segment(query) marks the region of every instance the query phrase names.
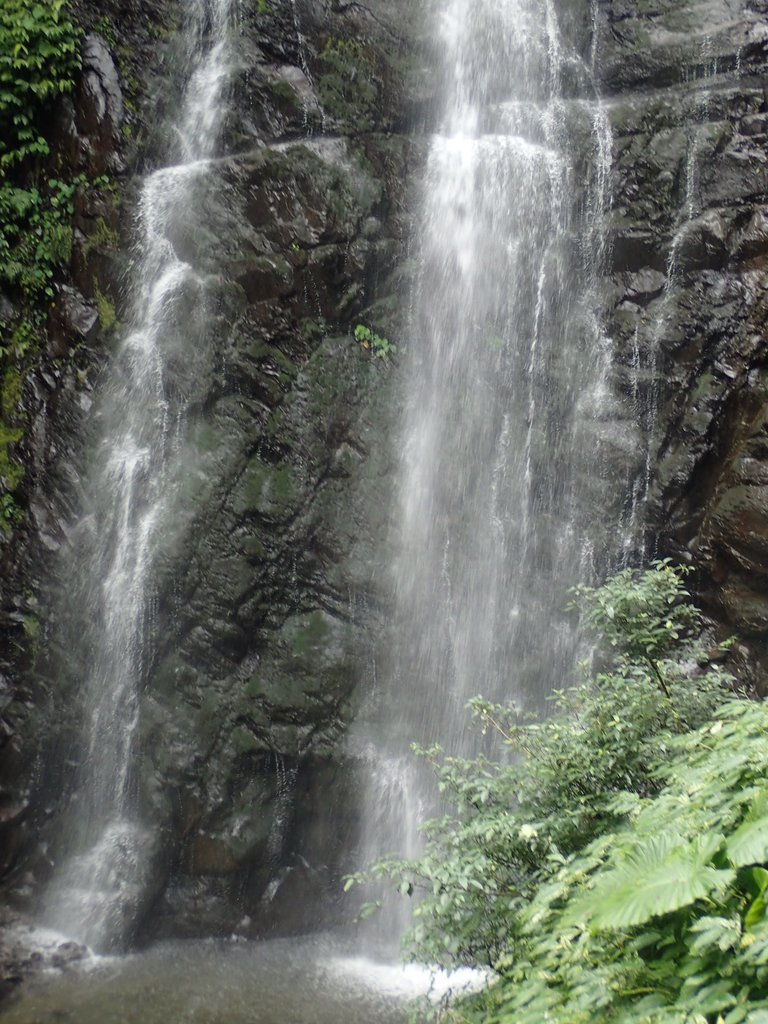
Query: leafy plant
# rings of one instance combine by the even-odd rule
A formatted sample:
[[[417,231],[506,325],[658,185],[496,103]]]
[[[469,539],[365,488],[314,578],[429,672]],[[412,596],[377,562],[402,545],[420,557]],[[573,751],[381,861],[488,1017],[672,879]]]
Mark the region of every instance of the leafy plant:
[[[11,494],[7,493],[0,494],[0,531],[7,534],[11,532],[12,528],[21,521],[23,514]]]
[[[700,615],[687,601],[690,595],[681,582],[690,569],[684,566],[674,566],[667,560],[652,562],[655,572],[651,574],[628,569],[619,573],[600,588],[581,586],[574,588],[575,599],[572,606],[582,612],[584,624],[601,636],[602,640],[630,663],[639,661],[648,664],[663,690],[667,686],[659,667],[659,660],[671,650],[682,636],[686,635],[700,623]]]
[[[76,191],[86,181],[82,175],[69,183],[52,178],[40,188],[21,189],[8,184],[0,187],[0,282],[18,291],[39,317],[45,313],[44,301],[53,297],[53,279],[56,268],[66,266],[71,258],[73,236],[71,222]]]
[[[379,335],[364,325],[358,324],[355,329],[354,336],[364,349],[369,350],[378,358],[387,359],[392,355],[396,354],[398,350],[396,346],[387,339]]]
[[[0,6],[0,288],[12,298],[14,314],[0,325],[0,374],[3,380],[0,428],[0,528],[7,534],[20,521],[21,509],[14,494],[19,489],[24,472],[14,453],[23,439],[26,420],[22,402],[23,380],[37,350],[54,293],[54,275],[71,261],[73,239],[72,218],[76,191],[85,184],[83,177],[65,182],[54,175],[46,126],[52,125],[51,104],[73,88],[80,64],[79,33],[69,0],[4,0]],[[98,24],[108,37],[111,25],[105,15]]]
[[[609,669],[575,689],[554,695],[555,713],[541,724],[524,722],[515,710],[476,699],[471,705],[484,728],[494,730],[517,757],[513,763],[449,758],[437,748],[422,752],[433,765],[452,813],[425,825],[423,856],[409,863],[394,859],[376,864],[366,877],[389,878],[405,894],[418,896],[408,947],[410,957],[450,967],[462,964],[492,967],[496,980],[481,992],[447,1008],[447,1019],[512,1024],[768,1024],[768,708],[737,695],[731,678],[711,662],[697,638],[701,620],[683,587],[684,571],[664,560],[645,572],[622,572],[601,588],[580,588],[576,593],[584,619],[615,655]]]
[[[39,118],[46,104],[55,97],[73,89],[74,76],[79,66],[78,30],[69,13],[68,0],[3,0],[0,10],[0,167],[5,170],[31,157],[46,156],[49,152],[49,145],[38,125]]]

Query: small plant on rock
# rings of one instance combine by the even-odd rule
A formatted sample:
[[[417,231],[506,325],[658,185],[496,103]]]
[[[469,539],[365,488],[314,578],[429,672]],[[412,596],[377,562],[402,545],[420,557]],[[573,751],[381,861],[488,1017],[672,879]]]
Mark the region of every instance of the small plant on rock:
[[[387,359],[398,352],[397,346],[392,343],[387,339],[374,332],[369,328],[359,323],[355,329],[354,336],[364,349],[371,351],[376,358]]]

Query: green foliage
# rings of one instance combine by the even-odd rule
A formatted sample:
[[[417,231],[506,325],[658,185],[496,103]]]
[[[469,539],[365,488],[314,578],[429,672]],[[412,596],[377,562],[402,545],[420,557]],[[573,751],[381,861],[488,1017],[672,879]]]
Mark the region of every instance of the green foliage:
[[[699,612],[685,600],[691,596],[683,586],[682,578],[689,570],[682,566],[672,566],[669,560],[653,562],[654,573],[642,573],[629,568],[621,572],[599,589],[583,586],[574,589],[575,599],[572,606],[582,611],[584,624],[600,635],[603,641],[629,662],[642,661],[649,665],[663,689],[666,685],[657,662],[670,651],[681,637],[700,624]]]
[[[72,218],[75,194],[85,179],[63,182],[51,174],[50,146],[44,128],[52,123],[51,103],[72,89],[80,65],[79,30],[71,13],[70,0],[2,0],[0,7],[0,290],[12,299],[14,315],[0,327],[0,373],[2,377],[2,419],[0,423],[0,529],[7,534],[20,521],[21,510],[13,493],[19,489],[24,473],[13,452],[23,438],[26,419],[22,406],[23,380],[35,354],[53,297],[56,271],[70,264],[73,242]],[[110,27],[105,16],[97,26],[106,34]]]
[[[764,844],[749,851],[732,842],[748,820],[759,821],[768,759],[768,708],[735,698],[718,709],[715,722],[675,739],[667,763],[657,770],[666,784],[655,799],[639,803],[622,826],[564,861],[550,885],[541,887],[520,916],[518,952],[499,964],[503,978],[497,992],[487,993],[472,1009],[479,1017],[519,1024],[533,1024],[544,1005],[551,1022],[591,1021],[630,1024],[673,1022],[757,1021],[768,1006],[768,922],[764,913],[768,872],[758,861],[765,859]]]
[[[449,1008],[448,1019],[511,1024],[767,1024],[768,1013],[768,707],[739,697],[725,672],[708,663],[704,647],[689,634],[699,629],[699,614],[686,600],[682,570],[660,561],[646,572],[623,572],[601,588],[577,590],[585,620],[616,655],[608,670],[579,688],[556,694],[554,715],[540,724],[523,722],[516,711],[477,699],[471,704],[483,727],[497,732],[516,755],[514,763],[446,758],[438,748],[422,752],[434,767],[453,812],[424,826],[425,850],[419,860],[381,862],[369,874],[394,881],[401,893],[419,895],[407,951],[414,958],[450,967],[462,964],[491,966],[497,979],[482,992]]]
[[[364,325],[358,324],[355,329],[354,334],[355,338],[361,345],[365,349],[370,351],[378,358],[387,359],[392,355],[396,354],[398,350],[396,345],[392,344],[388,339],[380,336]]]
[[[116,251],[119,247],[119,237],[117,231],[108,225],[104,218],[99,215],[80,248],[80,252],[84,260],[88,260],[94,252]]]
[[[114,51],[117,46],[117,38],[114,26],[109,16],[104,13],[96,22],[94,26],[95,31],[102,37],[110,49]]]
[[[118,321],[115,306],[111,299],[106,295],[97,287],[95,287],[94,295],[94,299],[98,313],[100,327],[103,331],[108,332],[112,330],[116,325]]]
[[[723,846],[724,836],[710,833],[690,841],[673,830],[648,837],[629,850],[620,865],[604,873],[581,907],[577,906],[572,913],[590,921],[591,926],[602,929],[624,929],[647,922],[653,918],[684,907],[725,888],[734,878],[733,872],[708,866],[715,854]]]
[[[71,222],[76,191],[85,181],[81,175],[70,183],[51,178],[40,188],[21,189],[8,184],[0,187],[0,283],[20,293],[25,303],[41,317],[44,313],[46,300],[53,298],[53,279],[56,268],[67,266],[71,258],[73,236]]]
[[[0,10],[0,168],[5,170],[29,158],[48,155],[49,147],[38,126],[40,115],[49,100],[73,88],[75,74],[79,66],[78,30],[69,14],[67,0],[3,0]]]
[[[10,493],[7,492],[0,495],[0,531],[7,535],[11,532],[12,528],[22,520],[23,514],[21,510]]]
[[[360,132],[372,131],[374,125],[376,108],[381,86],[380,80],[376,72],[370,48],[363,41],[355,39],[329,38],[320,55],[322,70],[319,80],[320,97],[324,107],[336,118]]]

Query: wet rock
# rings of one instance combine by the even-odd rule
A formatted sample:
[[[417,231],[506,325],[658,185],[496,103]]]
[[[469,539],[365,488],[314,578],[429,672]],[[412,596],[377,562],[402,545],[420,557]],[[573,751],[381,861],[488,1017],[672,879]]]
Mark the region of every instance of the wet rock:
[[[186,850],[185,871],[191,875],[228,875],[238,872],[239,865],[227,843],[209,836],[197,836],[189,843]]]
[[[51,314],[48,335],[50,352],[53,357],[63,357],[75,343],[88,339],[94,335],[99,319],[98,311],[76,288],[66,285],[60,285],[57,290],[57,298]]]
[[[723,216],[717,211],[713,210],[686,224],[676,242],[674,251],[677,268],[684,271],[711,269],[717,270],[724,268],[729,259],[728,236],[728,225]]]
[[[653,232],[632,226],[615,227],[609,234],[609,250],[611,255],[612,271],[616,273],[628,272],[637,273],[648,267],[657,272],[663,271],[664,257],[660,242]]]
[[[623,0],[601,0],[597,27],[598,73],[612,98],[608,105],[614,139],[611,277],[603,291],[604,321],[614,346],[618,386],[633,396],[645,465],[650,467],[651,485],[641,506],[654,549],[693,561],[700,597],[720,623],[723,636],[734,629],[749,637],[750,653],[743,659],[745,680],[762,680],[761,660],[768,573],[765,489],[768,451],[764,426],[768,400],[762,363],[768,311],[765,299],[768,223],[765,210],[766,164],[763,143],[767,125],[762,80],[766,70],[765,14],[754,4],[737,13],[723,0],[655,0],[650,5]],[[623,464],[631,480],[633,459],[628,451]]]
[[[97,34],[89,33],[82,43],[82,70],[75,95],[64,99],[60,107],[58,130],[58,146],[74,166],[92,178],[108,173],[120,174],[126,168],[121,152],[121,129],[124,118],[124,100],[118,72],[111,54],[104,40]]]
[[[737,240],[735,248],[735,256],[741,260],[746,260],[763,255],[768,254],[768,211],[763,208],[758,208],[753,212],[747,225],[740,234]]]
[[[83,41],[82,52],[81,99],[78,108],[79,127],[85,134],[98,136],[105,142],[117,133],[123,121],[123,97],[117,70],[106,43],[98,34],[90,33]]]
[[[353,340],[354,326],[363,321],[396,338],[403,329],[403,298],[412,272],[404,259],[413,202],[405,190],[425,152],[422,140],[403,128],[410,103],[403,76],[421,80],[419,104],[429,91],[413,54],[423,41],[400,35],[417,22],[414,5],[403,2],[336,6],[277,0],[261,11],[245,4],[238,36],[232,112],[223,126],[224,156],[194,183],[189,220],[174,231],[173,248],[195,271],[164,326],[171,385],[183,391],[194,411],[185,445],[189,472],[168,485],[179,490],[179,515],[165,527],[157,559],[153,617],[158,643],[141,700],[139,789],[141,806],[157,837],[139,932],[144,937],[232,933],[246,914],[260,931],[272,929],[280,903],[265,911],[264,893],[281,870],[303,858],[323,884],[305,890],[314,902],[328,899],[327,879],[338,882],[350,841],[328,823],[346,783],[340,741],[360,699],[357,672],[379,627],[376,593],[393,455],[388,446],[388,417],[397,400],[397,366],[375,360]],[[115,340],[101,323],[127,306],[127,258],[115,250],[132,233],[137,182],[125,178],[124,163],[150,170],[168,146],[158,129],[178,97],[165,81],[144,93],[144,86],[181,59],[172,25],[174,5],[148,0],[98,4],[82,1],[87,26],[111,20],[117,39],[113,58],[104,36],[86,35],[82,79],[61,107],[57,158],[74,173],[111,175],[115,189],[77,199],[74,268],[58,289],[45,360],[26,387],[37,414],[25,553],[5,579],[37,594],[41,639],[24,665],[15,658],[11,720],[20,757],[9,772],[9,808],[34,776],[28,809],[8,831],[21,837],[4,864],[16,899],[29,903],[55,857],[63,797],[77,772],[78,694],[89,652],[62,646],[48,607],[67,608],[68,581],[57,576],[57,556],[71,545],[92,542],[88,518],[72,528],[82,501],[83,452],[98,425],[90,404]],[[359,54],[366,74],[344,75],[344,66]],[[310,773],[327,784],[308,797]],[[24,635],[24,613],[6,627]]]
[[[21,984],[34,975],[56,969],[60,970],[75,962],[85,959],[89,956],[88,950],[78,943],[68,941],[62,942],[52,941],[49,935],[37,931],[18,913],[6,907],[0,914],[0,1008],[10,999]]]
[[[225,150],[172,242],[204,288],[205,304],[191,287],[179,306],[198,310],[192,323],[169,316],[167,340],[175,377],[196,413],[185,444],[189,471],[172,483],[184,500],[165,530],[156,566],[152,626],[159,641],[142,696],[139,787],[142,807],[162,839],[153,867],[155,904],[140,925],[141,938],[265,931],[317,922],[356,842],[358,778],[341,751],[343,734],[361,699],[358,665],[369,664],[386,611],[381,606],[382,548],[395,454],[388,443],[402,385],[399,366],[372,359],[352,338],[355,324],[365,321],[395,340],[404,332],[404,301],[414,269],[406,258],[413,198],[404,191],[423,161],[439,83],[424,55],[435,45],[418,26],[419,5],[402,0],[330,5],[278,0],[242,6],[232,112],[223,128]],[[593,424],[585,410],[583,439],[639,495],[650,465],[651,491],[639,504],[662,553],[686,551],[721,629],[738,628],[748,635],[753,674],[759,635],[768,622],[768,532],[765,527],[768,446],[761,416],[768,397],[760,375],[768,316],[762,261],[768,252],[764,142],[765,14],[756,2],[738,13],[724,0],[599,0],[596,45],[598,79],[613,133],[613,201],[600,315],[615,356],[610,382],[633,418],[616,411]],[[119,180],[122,213],[95,206],[78,210],[77,283],[63,282],[52,321],[48,357],[27,385],[26,399],[37,412],[28,461],[34,482],[28,530],[13,568],[3,573],[7,595],[39,587],[52,553],[73,542],[70,522],[79,506],[84,438],[96,428],[89,416],[91,390],[110,343],[98,326],[95,288],[124,278],[99,249],[110,230],[129,238],[137,185]],[[62,105],[59,155],[72,172],[121,174],[126,151],[141,169],[151,168],[167,143],[158,127],[177,98],[163,85],[137,106],[122,101],[130,79],[160,73],[175,60],[171,6],[143,0],[102,5],[83,0],[90,24],[119,13],[121,81],[104,39],[88,35],[79,90]],[[42,607],[45,645],[33,668],[14,653],[24,637],[24,616],[8,595],[3,604],[4,661],[18,698],[6,708],[18,758],[9,768],[8,832],[19,836],[3,855],[8,870],[34,861],[30,834],[53,842],[77,718],[74,696],[88,652],[58,649]],[[569,89],[583,99],[593,94],[582,66],[569,75]],[[589,21],[570,4],[564,15],[584,18],[583,52],[591,45]],[[20,797],[32,777],[41,780],[28,806]],[[44,871],[20,883],[28,901]]]
[[[627,277],[625,298],[639,305],[644,305],[661,294],[666,286],[667,278],[665,274],[647,267],[642,270]]]

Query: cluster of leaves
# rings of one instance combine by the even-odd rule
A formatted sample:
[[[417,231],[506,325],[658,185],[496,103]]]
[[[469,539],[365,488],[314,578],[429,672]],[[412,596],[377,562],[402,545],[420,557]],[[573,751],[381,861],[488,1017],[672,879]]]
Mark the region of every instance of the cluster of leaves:
[[[768,922],[766,918],[768,815],[765,781],[768,764],[768,710],[745,700],[732,700],[719,707],[713,722],[671,742],[668,764],[656,766],[662,789],[655,798],[644,800],[631,793],[617,796],[614,807],[622,815],[622,827],[604,833],[574,855],[550,862],[554,869],[517,917],[517,940],[495,964],[501,976],[499,985],[488,990],[474,1009],[482,1019],[526,1024],[618,1021],[622,1024],[768,1024]]]
[[[50,100],[73,88],[75,74],[79,66],[78,30],[69,13],[68,0],[3,0],[0,10],[0,169],[5,170],[30,158],[49,155],[49,146],[39,127],[40,114]]]
[[[81,175],[70,183],[50,178],[42,188],[33,187],[26,189],[5,185],[0,188],[0,282],[19,292],[27,304],[40,316],[45,308],[45,300],[52,298],[54,293],[52,283],[56,268],[66,266],[71,259],[73,235],[71,222],[76,191],[85,181]]]
[[[474,700],[474,713],[515,751],[512,763],[447,758],[437,748],[426,752],[454,812],[425,826],[425,851],[417,861],[384,861],[373,868],[373,877],[393,879],[403,893],[419,895],[408,949],[413,958],[449,967],[468,965],[492,968],[494,980],[480,994],[458,1002],[448,1012],[456,1020],[502,1024],[768,1024],[768,793],[768,708],[735,694],[732,680],[710,660],[716,653],[696,641],[701,621],[684,588],[684,571],[664,560],[645,572],[625,571],[600,589],[580,588],[575,594],[587,624],[599,632],[613,657],[609,669],[572,691],[557,693],[553,717],[539,724],[523,723],[514,710]]]
[[[12,492],[19,486],[24,472],[13,456],[13,447],[22,439],[21,384],[53,294],[53,280],[56,269],[70,262],[73,237],[71,223],[75,193],[82,181],[65,182],[49,177],[44,170],[51,152],[44,128],[50,121],[50,103],[73,88],[79,64],[79,30],[70,13],[69,0],[4,0],[0,6],[0,288],[14,300],[15,315],[0,327],[0,372],[2,403],[0,426],[0,532],[9,533],[22,517]]]
[[[365,349],[370,351],[378,358],[387,359],[392,355],[396,354],[398,350],[397,346],[385,338],[379,335],[366,326],[359,323],[355,329],[354,334],[355,338],[361,345]]]

